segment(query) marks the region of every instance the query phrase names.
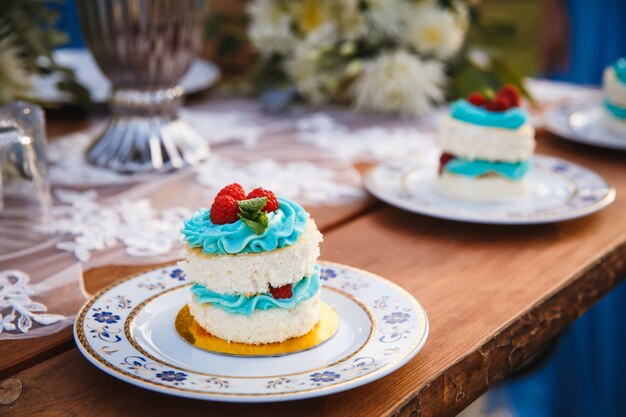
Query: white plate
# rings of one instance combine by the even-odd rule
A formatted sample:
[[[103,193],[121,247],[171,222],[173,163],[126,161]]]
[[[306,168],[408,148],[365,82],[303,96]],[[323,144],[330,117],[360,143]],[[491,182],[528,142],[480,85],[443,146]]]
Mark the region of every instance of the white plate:
[[[414,357],[424,344],[428,333],[428,321],[425,311],[411,295],[396,285],[378,276],[350,267],[323,262],[321,277],[323,281],[322,299],[336,309],[340,319],[339,329],[331,339],[309,350],[279,357],[245,358],[213,354],[190,345],[177,335],[174,325],[175,316],[189,298],[189,285],[175,266],[157,269],[123,281],[101,291],[80,310],[73,333],[79,349],[88,360],[102,370],[124,381],[157,392],[191,398],[232,402],[273,402],[316,397],[350,389],[378,379],[397,369]]]
[[[110,82],[100,70],[89,50],[82,48],[57,49],[54,53],[54,57],[58,64],[69,67],[74,70],[78,81],[89,91],[93,102],[98,103],[105,103],[110,87]],[[197,58],[192,63],[190,67],[181,80],[181,84],[184,88],[186,94],[196,93],[213,85],[220,77],[220,71],[214,64],[203,59]],[[53,76],[37,77],[33,80],[34,90],[39,98],[52,102],[62,103],[69,101],[64,92],[60,91],[55,87],[60,78]]]
[[[365,177],[366,188],[374,195],[387,203],[412,212],[445,219],[477,223],[504,224],[540,224],[568,220],[590,214],[608,205],[614,200],[615,190],[599,175],[583,167],[560,159],[543,156],[534,156],[532,170],[528,175],[529,191],[524,197],[506,202],[487,203],[467,202],[448,197],[439,190],[437,182],[437,163],[414,166],[407,164],[382,164],[370,170]]]
[[[626,137],[605,127],[600,121],[603,116],[603,109],[600,102],[571,105],[558,108],[551,111],[545,116],[545,126],[552,133],[561,137],[572,141],[594,146],[612,149],[626,150]]]

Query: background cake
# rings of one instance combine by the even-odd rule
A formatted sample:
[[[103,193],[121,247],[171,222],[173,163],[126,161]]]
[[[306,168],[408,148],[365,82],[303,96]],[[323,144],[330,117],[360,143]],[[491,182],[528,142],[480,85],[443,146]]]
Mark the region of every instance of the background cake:
[[[191,289],[192,298],[189,304],[190,313],[202,328],[213,335],[228,341],[252,344],[261,344],[279,342],[308,333],[317,323],[320,317],[319,300],[320,287],[319,268],[316,264],[322,235],[309,215],[300,205],[287,199],[276,198],[272,192],[258,188],[247,195],[239,184],[231,184],[220,191],[210,209],[201,209],[185,222],[182,232],[187,246],[187,257],[180,264],[188,280],[195,282]]]
[[[603,75],[603,89],[605,97],[604,104],[604,113],[603,122],[607,128],[622,134],[626,138],[626,58],[621,58],[612,65],[606,68]]]
[[[450,113],[443,119],[440,135],[440,145],[442,149],[439,170],[439,186],[444,193],[453,197],[465,200],[481,201],[504,200],[524,195],[526,184],[525,178],[531,166],[531,159],[535,146],[535,130],[528,122],[528,114],[519,107],[520,97],[516,88],[512,86],[504,86],[496,95],[491,92],[470,94],[467,100],[459,100],[451,105]]]

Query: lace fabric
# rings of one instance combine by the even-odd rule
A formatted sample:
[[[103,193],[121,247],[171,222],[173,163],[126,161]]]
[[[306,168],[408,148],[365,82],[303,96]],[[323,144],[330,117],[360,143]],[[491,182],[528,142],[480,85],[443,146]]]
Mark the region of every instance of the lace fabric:
[[[82,286],[82,271],[80,264],[76,263],[71,267],[33,284],[31,277],[23,271],[17,270],[8,270],[0,271],[0,340],[31,338],[40,337],[52,334],[72,324],[76,313],[81,304],[85,302],[88,297]]]

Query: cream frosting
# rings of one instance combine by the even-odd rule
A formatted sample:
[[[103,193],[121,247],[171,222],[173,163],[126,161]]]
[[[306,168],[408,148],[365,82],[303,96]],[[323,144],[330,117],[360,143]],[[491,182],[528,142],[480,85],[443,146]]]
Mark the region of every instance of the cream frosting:
[[[607,99],[614,105],[622,108],[626,108],[626,84],[622,83],[618,78],[613,66],[609,66],[604,70],[603,77],[603,89]]]
[[[191,291],[194,297],[194,302],[201,304],[209,303],[218,308],[230,314],[238,314],[249,315],[253,314],[255,310],[266,310],[274,308],[282,308],[287,309],[295,307],[298,304],[311,298],[317,294],[321,286],[319,274],[321,269],[316,265],[314,274],[309,277],[305,277],[292,286],[293,295],[289,298],[283,299],[276,299],[270,294],[257,294],[252,296],[221,294],[214,292],[197,283],[192,286]]]
[[[308,213],[298,204],[290,200],[278,198],[279,208],[274,212],[268,213],[268,227],[263,234],[258,235],[240,219],[233,223],[218,225],[213,223],[210,218],[210,209],[202,209],[197,212],[189,219],[185,221],[182,233],[189,246],[202,248],[203,252],[209,254],[231,254],[255,252],[266,252],[294,244],[303,232],[308,218]]]

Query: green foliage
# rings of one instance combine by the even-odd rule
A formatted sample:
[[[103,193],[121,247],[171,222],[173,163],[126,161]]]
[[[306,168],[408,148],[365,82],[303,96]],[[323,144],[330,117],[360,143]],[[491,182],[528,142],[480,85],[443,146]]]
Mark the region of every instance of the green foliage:
[[[258,235],[263,234],[268,227],[268,221],[267,214],[261,210],[267,205],[268,197],[258,197],[260,198],[255,198],[239,201],[238,204],[240,211],[238,215],[240,219]]]
[[[0,0],[0,104],[19,99],[45,104],[31,90],[31,77],[36,74],[45,75],[55,73],[61,74],[61,79],[58,85],[59,90],[69,93],[73,103],[83,106],[90,105],[89,94],[85,88],[78,84],[71,70],[56,63],[52,54],[55,47],[66,41],[66,35],[55,28],[58,17],[56,12],[45,7],[47,0]],[[53,0],[59,4],[63,0]]]
[[[449,72],[451,79],[448,92],[449,99],[465,97],[473,91],[489,88],[496,90],[505,84],[515,84],[523,95],[533,101],[523,84],[525,77],[532,74],[535,68],[533,59],[536,51],[532,48],[536,41],[535,36],[536,32],[537,10],[536,1],[520,0],[493,1],[483,1],[479,7],[472,9],[470,30],[467,35],[465,47],[450,67]],[[472,56],[477,54],[486,59],[472,60]]]

